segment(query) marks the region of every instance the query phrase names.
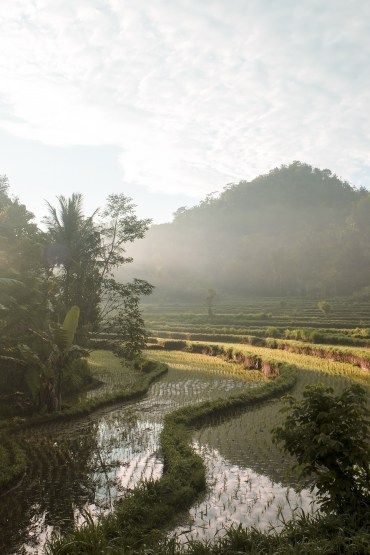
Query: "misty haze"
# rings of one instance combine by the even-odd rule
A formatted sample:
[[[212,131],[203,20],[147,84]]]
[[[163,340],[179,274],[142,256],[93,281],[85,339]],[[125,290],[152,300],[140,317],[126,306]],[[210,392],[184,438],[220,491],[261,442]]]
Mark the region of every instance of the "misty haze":
[[[0,476],[0,555],[199,555],[280,554],[369,555],[370,549],[370,206],[369,112],[370,4],[361,0],[346,2],[244,0],[121,2],[114,0],[3,0],[0,12]]]

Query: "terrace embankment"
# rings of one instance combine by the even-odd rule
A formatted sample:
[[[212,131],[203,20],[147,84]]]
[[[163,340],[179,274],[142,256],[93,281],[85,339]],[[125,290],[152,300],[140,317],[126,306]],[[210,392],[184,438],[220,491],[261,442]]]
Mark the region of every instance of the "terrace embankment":
[[[274,380],[268,380],[258,387],[250,388],[228,397],[223,393],[223,398],[185,407],[165,417],[164,426],[161,436],[161,443],[165,470],[160,480],[143,484],[117,504],[114,513],[100,520],[99,535],[105,538],[104,548],[111,549],[113,545],[137,545],[143,543],[150,543],[153,539],[153,533],[157,538],[157,529],[170,524],[176,514],[191,506],[199,492],[203,490],[205,483],[205,468],[202,460],[189,445],[193,428],[213,419],[232,414],[236,411],[259,405],[272,398],[278,397],[293,386],[295,381],[295,372],[293,368],[281,366],[281,375]],[[88,526],[81,530],[77,530],[63,540],[55,542],[52,549],[52,553],[78,553],[83,545],[93,546],[96,529]],[[197,357],[205,355],[193,355],[188,352],[188,357]],[[155,356],[162,354],[156,351]]]
[[[210,357],[206,357],[202,368],[173,368],[151,383],[147,396],[136,402],[131,398],[122,403],[117,396],[117,391],[136,391],[142,381],[149,379],[151,375],[138,373],[122,366],[118,358],[108,352],[93,352],[90,360],[95,377],[104,382],[104,387],[84,394],[81,403],[98,410],[72,419],[72,413],[65,418],[47,418],[44,422],[34,421],[32,428],[19,426],[15,436],[26,455],[27,473],[20,486],[0,500],[0,544],[2,553],[13,553],[17,550],[26,550],[30,553],[43,549],[43,543],[52,530],[59,529],[65,534],[76,518],[80,523],[86,510],[93,514],[105,513],[110,511],[116,499],[129,494],[140,480],[159,477],[162,471],[163,459],[158,457],[159,441],[163,418],[166,413],[184,404],[217,399],[222,391],[224,397],[258,385],[252,373],[243,380],[235,373],[218,371]],[[114,401],[114,405],[107,405],[108,399]]]
[[[200,352],[214,356],[220,356],[226,359],[244,364],[246,368],[253,368],[253,361],[249,367],[248,356],[235,346],[240,344],[287,351],[301,355],[306,355],[331,361],[352,365],[360,368],[366,371],[370,371],[370,352],[365,349],[342,347],[337,347],[324,345],[314,344],[291,340],[281,340],[273,338],[265,338],[254,336],[243,336],[240,341],[226,347],[221,343],[210,342],[205,344],[197,341],[196,342],[181,340],[167,340],[157,339],[154,347],[162,348],[166,350],[178,349],[183,350],[191,350],[194,352]],[[255,367],[260,369],[261,365]],[[226,343],[233,343],[231,340]]]
[[[174,340],[158,341],[152,348],[162,350],[182,349],[185,353],[187,351],[200,352],[213,356],[220,357],[226,361],[240,363],[247,369],[262,368],[268,376],[269,372],[273,374],[278,370],[279,363],[293,364],[301,368],[339,375],[366,386],[370,386],[370,373],[361,367],[360,363],[362,360],[365,367],[370,361],[370,357],[367,351],[360,349],[356,350],[347,348],[340,349],[306,344],[301,342],[289,341],[280,341],[273,339],[252,338],[251,343],[226,343],[222,344],[216,343],[205,343]]]
[[[184,507],[189,507],[213,476],[198,453],[208,456],[209,451],[217,449],[224,460],[236,462],[237,444],[246,452],[250,449],[251,474],[257,467],[273,479],[283,478],[286,468],[280,467],[279,458],[269,452],[271,427],[277,423],[279,401],[269,402],[293,386],[298,375],[296,391],[298,395],[307,383],[322,381],[344,387],[351,376],[328,374],[324,368],[320,373],[310,370],[297,371],[278,359],[281,375],[272,381],[259,370],[247,370],[241,365],[199,353],[154,350],[148,352],[149,356],[170,366],[169,372],[150,386],[147,397],[141,401],[103,409],[73,422],[54,422],[20,436],[21,440],[28,443],[32,469],[26,486],[18,492],[19,500],[3,510],[8,523],[18,520],[18,528],[13,530],[13,545],[24,548],[37,544],[37,538],[45,538],[53,528],[59,528],[66,538],[53,542],[50,553],[80,553],[83,545],[86,552],[93,552],[98,537],[100,552],[119,552],[120,546],[154,542],[158,537],[158,529],[168,526]],[[72,522],[82,523],[85,510],[100,515],[99,523],[84,526],[70,533]],[[248,347],[248,353],[267,360],[276,354],[298,356],[284,351],[258,352]],[[199,429],[195,451],[190,444],[195,428]],[[247,350],[245,346],[235,345],[236,350]],[[217,441],[218,435],[230,439]],[[37,481],[42,488],[32,488]],[[150,479],[138,487],[142,479]],[[205,514],[201,507],[197,515]],[[20,532],[19,521],[24,525]],[[239,460],[239,465],[249,465]],[[276,474],[269,474],[274,467]],[[219,430],[215,436],[211,430]]]

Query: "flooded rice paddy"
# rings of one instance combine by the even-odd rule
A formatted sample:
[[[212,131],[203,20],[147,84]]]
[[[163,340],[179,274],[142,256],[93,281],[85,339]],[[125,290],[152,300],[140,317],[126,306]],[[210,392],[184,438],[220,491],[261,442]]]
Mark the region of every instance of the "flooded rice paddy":
[[[160,477],[163,466],[159,449],[159,438],[165,414],[179,407],[232,394],[245,388],[258,386],[258,382],[241,380],[240,377],[191,368],[191,358],[184,362],[173,360],[169,372],[151,386],[147,396],[139,402],[106,408],[75,422],[52,424],[21,432],[19,438],[26,447],[29,463],[27,473],[19,485],[0,499],[0,551],[3,555],[17,553],[34,554],[43,553],[45,542],[55,531],[66,532],[74,522],[82,523],[86,512],[96,515],[112,510],[114,502],[144,479],[156,479]],[[213,537],[223,526],[240,522],[266,528],[270,523],[277,524],[279,515],[289,518],[297,506],[309,511],[312,498],[306,490],[302,490],[294,476],[287,476],[292,460],[283,459],[278,448],[272,444],[270,430],[277,422],[279,402],[273,402],[226,420],[217,422],[194,432],[194,447],[206,460],[208,491],[196,504],[175,531],[183,537]]]
[[[269,476],[256,472],[243,464],[234,464],[220,454],[218,450],[195,443],[195,449],[205,460],[207,468],[207,492],[204,498],[199,501],[192,507],[183,523],[174,530],[173,535],[177,536],[180,541],[184,543],[190,539],[202,540],[215,538],[225,534],[225,528],[240,524],[257,527],[262,530],[267,530],[272,527],[280,528],[283,522],[291,519],[293,515],[302,509],[307,513],[317,510],[313,495],[306,489],[300,489],[296,490],[279,482],[274,482]]]

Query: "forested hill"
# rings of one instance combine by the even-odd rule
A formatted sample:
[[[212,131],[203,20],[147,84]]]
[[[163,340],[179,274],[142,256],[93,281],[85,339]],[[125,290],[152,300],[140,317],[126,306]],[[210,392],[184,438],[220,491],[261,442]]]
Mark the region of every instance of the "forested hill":
[[[202,294],[210,287],[228,294],[250,294],[327,296],[350,293],[370,283],[370,193],[364,189],[357,189],[342,181],[328,170],[320,170],[298,162],[276,169],[251,181],[227,186],[217,198],[209,196],[196,207],[178,209],[172,223],[152,226],[145,239],[135,244],[132,254],[135,260],[135,274],[147,279],[157,287],[156,295],[162,298],[185,297]]]

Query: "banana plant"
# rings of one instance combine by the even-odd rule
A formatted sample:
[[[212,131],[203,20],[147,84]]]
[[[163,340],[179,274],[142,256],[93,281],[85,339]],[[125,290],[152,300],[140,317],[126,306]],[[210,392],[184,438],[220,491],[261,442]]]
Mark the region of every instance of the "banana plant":
[[[38,357],[40,374],[40,405],[44,404],[50,412],[61,410],[61,400],[63,377],[63,373],[70,363],[77,358],[87,355],[87,351],[72,343],[77,329],[80,311],[79,306],[74,306],[69,309],[62,325],[56,323],[50,324],[50,333],[48,336],[33,332],[42,340],[43,344],[47,346],[47,353],[43,363]]]
[[[54,324],[52,328],[52,338],[49,342],[51,349],[47,361],[47,366],[51,371],[52,375],[50,380],[46,384],[49,397],[49,408],[56,410],[61,410],[61,394],[64,369],[75,359],[85,355],[86,351],[78,346],[73,344],[73,342],[78,325],[80,310],[78,306],[72,306],[68,311],[65,317],[62,325]]]

